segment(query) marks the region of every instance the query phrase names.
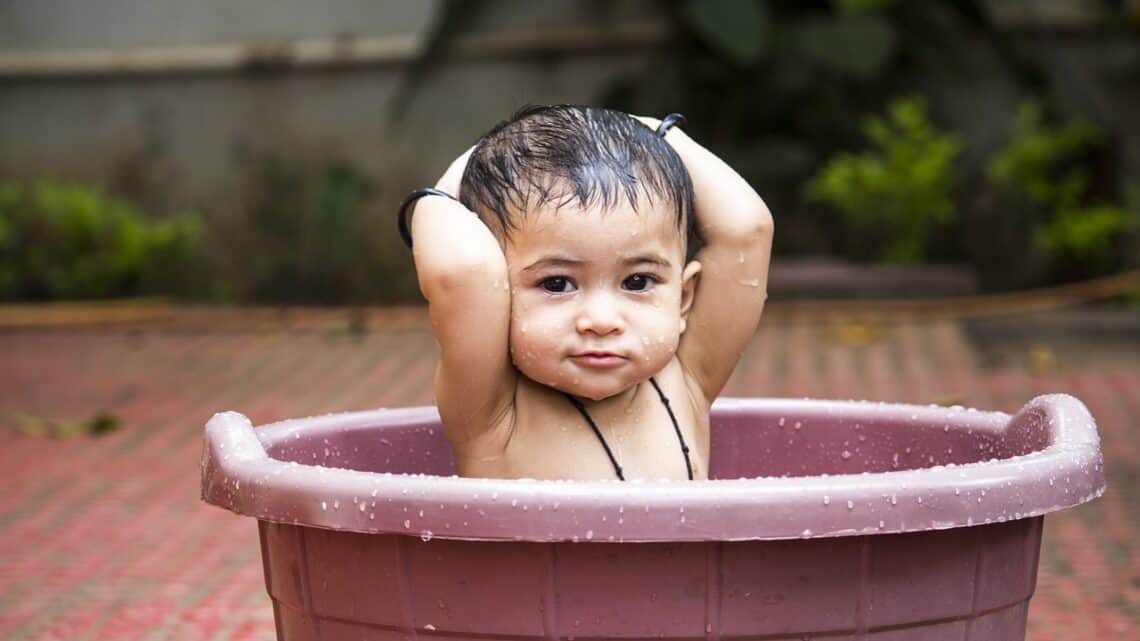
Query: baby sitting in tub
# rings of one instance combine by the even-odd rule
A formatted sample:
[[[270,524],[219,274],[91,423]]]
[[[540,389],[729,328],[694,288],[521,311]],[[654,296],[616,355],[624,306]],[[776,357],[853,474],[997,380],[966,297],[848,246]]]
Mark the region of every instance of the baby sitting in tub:
[[[401,230],[413,245],[414,261],[441,354],[434,386],[442,422],[462,476],[549,479],[705,479],[709,460],[709,407],[731,374],[763,311],[773,227],[771,215],[759,195],[732,168],[670,124],[597,107],[528,107],[492,129],[447,169],[435,188],[412,192],[401,211]],[[688,230],[694,228],[701,247],[690,261]],[[415,206],[409,234],[405,216]]]

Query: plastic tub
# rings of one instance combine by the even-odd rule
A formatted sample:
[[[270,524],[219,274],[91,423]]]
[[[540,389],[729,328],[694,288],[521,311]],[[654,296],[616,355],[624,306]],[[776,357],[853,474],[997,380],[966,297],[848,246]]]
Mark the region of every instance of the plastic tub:
[[[714,406],[710,482],[564,482],[457,478],[434,408],[382,410],[286,421],[254,429],[240,413],[220,413],[207,424],[201,488],[205,501],[258,519],[266,582],[281,640],[498,639],[776,639],[1005,641],[1024,639],[1028,600],[1033,593],[1044,514],[1089,501],[1105,491],[1096,425],[1083,404],[1068,395],[1035,398],[1014,416],[955,408],[797,400],[721,400]]]

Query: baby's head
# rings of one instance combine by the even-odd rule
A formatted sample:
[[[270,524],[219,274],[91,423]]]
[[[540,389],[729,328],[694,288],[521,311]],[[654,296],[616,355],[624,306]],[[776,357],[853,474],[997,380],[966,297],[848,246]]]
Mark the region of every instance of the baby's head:
[[[685,260],[694,213],[692,183],[682,161],[670,145],[644,124],[621,112],[585,107],[528,107],[481,138],[470,156],[460,189],[460,201],[477,213],[499,239],[507,260],[511,290],[510,350],[517,368],[527,377],[573,395],[597,400],[618,394],[658,373],[673,357],[684,329],[700,266]]]
[[[519,221],[543,206],[576,204],[579,209],[611,210],[624,204],[638,211],[644,203],[671,214],[682,242],[687,241],[693,221],[693,193],[690,178],[679,156],[664,138],[628,114],[603,108],[559,105],[525,107],[508,120],[499,123],[477,142],[464,173],[460,191],[462,203],[477,213],[501,240],[507,240]]]

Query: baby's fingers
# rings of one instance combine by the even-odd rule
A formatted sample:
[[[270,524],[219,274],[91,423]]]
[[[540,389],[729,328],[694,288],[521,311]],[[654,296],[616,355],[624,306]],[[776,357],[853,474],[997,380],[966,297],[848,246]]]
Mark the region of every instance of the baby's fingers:
[[[462,176],[474,147],[473,145],[452,162],[436,184],[436,188],[440,189],[457,198],[459,197],[459,192]]]
[[[662,121],[659,119],[654,118],[645,116],[637,116],[631,114],[631,118],[632,117],[638,120],[647,126],[655,131],[660,125]]]

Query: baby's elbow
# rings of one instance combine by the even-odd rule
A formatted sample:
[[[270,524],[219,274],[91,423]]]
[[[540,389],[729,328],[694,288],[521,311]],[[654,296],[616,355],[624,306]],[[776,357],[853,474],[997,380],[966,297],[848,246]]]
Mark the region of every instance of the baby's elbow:
[[[752,218],[753,222],[753,234],[765,238],[771,238],[774,231],[774,219],[769,209],[762,199],[759,199],[753,209],[753,214]]]
[[[425,295],[430,299],[435,295],[445,295],[450,292],[482,285],[488,285],[496,287],[505,287],[508,281],[508,276],[505,262],[501,257],[466,254],[461,253],[449,257],[432,265],[430,269],[420,270],[420,285]]]
[[[741,209],[739,215],[726,219],[720,220],[706,228],[706,234],[705,241],[709,243],[732,245],[737,247],[758,245],[771,242],[774,231],[774,220],[769,210],[762,200],[757,198],[755,203]]]

